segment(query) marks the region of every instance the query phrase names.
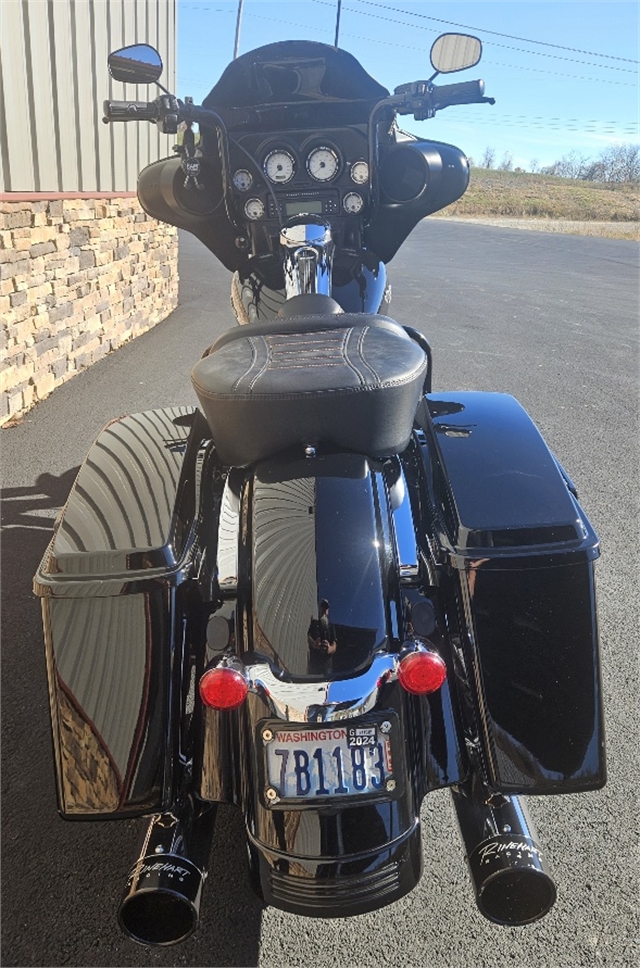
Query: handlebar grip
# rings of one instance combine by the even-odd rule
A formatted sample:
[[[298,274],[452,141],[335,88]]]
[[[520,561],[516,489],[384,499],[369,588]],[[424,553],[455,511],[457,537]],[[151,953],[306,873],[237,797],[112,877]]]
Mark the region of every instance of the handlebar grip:
[[[113,121],[138,121],[142,120],[155,121],[158,119],[158,110],[155,102],[118,101],[104,100],[103,105],[104,116],[103,119],[106,123]]]
[[[434,100],[437,106],[441,106],[458,105],[476,103],[482,103],[485,89],[484,80],[479,79],[473,81],[463,82],[447,85],[437,86],[434,91]]]

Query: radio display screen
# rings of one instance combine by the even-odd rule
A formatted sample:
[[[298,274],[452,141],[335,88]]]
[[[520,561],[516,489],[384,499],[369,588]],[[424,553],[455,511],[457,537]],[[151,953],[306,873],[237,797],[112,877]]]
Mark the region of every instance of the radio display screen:
[[[292,216],[306,214],[321,215],[323,211],[322,201],[319,198],[314,200],[300,201],[285,201],[285,215]]]

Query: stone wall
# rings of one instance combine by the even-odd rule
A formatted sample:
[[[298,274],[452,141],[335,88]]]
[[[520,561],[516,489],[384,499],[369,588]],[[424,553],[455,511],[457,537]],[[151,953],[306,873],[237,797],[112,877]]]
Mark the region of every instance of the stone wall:
[[[178,305],[177,230],[147,217],[133,195],[103,196],[95,197],[66,197],[39,198],[32,196],[3,196],[0,200],[0,353],[2,364],[0,425],[25,411],[65,381],[166,317]]]

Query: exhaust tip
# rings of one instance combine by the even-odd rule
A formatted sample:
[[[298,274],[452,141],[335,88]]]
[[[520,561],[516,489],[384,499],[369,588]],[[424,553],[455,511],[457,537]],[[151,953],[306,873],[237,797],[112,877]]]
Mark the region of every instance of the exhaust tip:
[[[140,891],[123,901],[119,913],[119,922],[122,929],[130,938],[140,944],[155,946],[167,946],[177,944],[185,940],[196,930],[198,923],[198,912],[193,904],[183,896],[163,890]]]
[[[486,881],[477,893],[477,904],[483,916],[494,923],[509,926],[518,926],[533,923],[546,915],[556,901],[556,888],[550,877],[542,871],[526,869],[498,872]]]
[[[529,836],[498,835],[478,845],[467,858],[471,875],[476,888],[476,900],[481,913],[489,920],[498,924],[512,926],[524,925],[537,921],[547,914],[556,901],[556,889],[553,881],[546,871],[541,851],[535,841]]]
[[[198,927],[200,902],[205,874],[186,857],[163,853],[143,856],[131,871],[118,913],[118,920],[121,928],[133,941],[148,946],[167,946],[180,943],[190,936]]]

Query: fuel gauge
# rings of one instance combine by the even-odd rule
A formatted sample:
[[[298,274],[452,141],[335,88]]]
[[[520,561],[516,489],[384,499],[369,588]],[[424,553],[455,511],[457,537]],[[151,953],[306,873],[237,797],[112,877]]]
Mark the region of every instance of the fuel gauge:
[[[366,161],[360,160],[353,163],[350,171],[350,175],[353,182],[359,185],[363,185],[367,183],[369,178],[369,167]]]
[[[364,201],[361,195],[356,192],[349,192],[344,196],[343,203],[343,207],[346,212],[350,214],[357,214],[361,212],[364,205]]]
[[[233,183],[236,188],[241,191],[248,191],[253,183],[253,179],[249,171],[245,169],[238,169],[233,176]]]
[[[263,217],[265,212],[265,207],[263,202],[258,198],[249,198],[244,206],[244,212],[247,218],[251,220],[257,220]]]

